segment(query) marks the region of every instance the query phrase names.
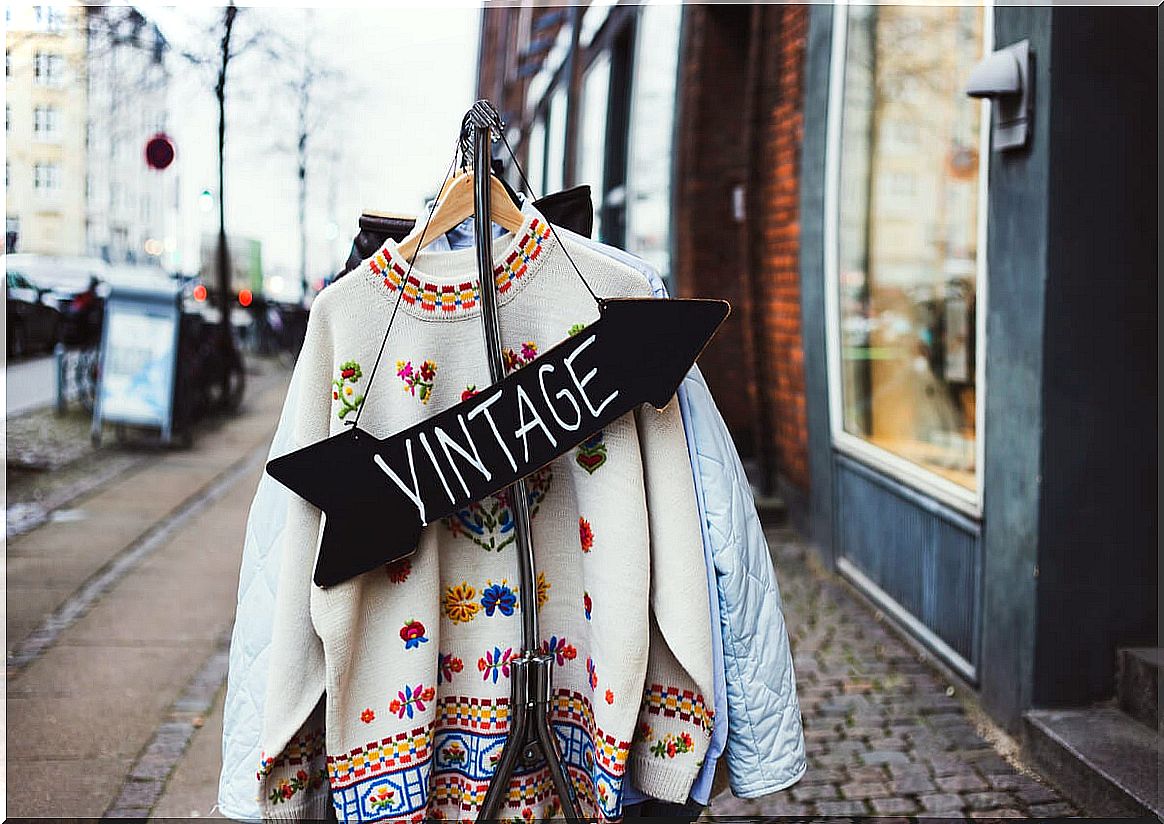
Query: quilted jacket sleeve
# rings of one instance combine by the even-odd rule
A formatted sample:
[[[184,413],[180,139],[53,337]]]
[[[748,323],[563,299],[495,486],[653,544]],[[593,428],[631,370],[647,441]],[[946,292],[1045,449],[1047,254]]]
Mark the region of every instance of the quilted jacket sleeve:
[[[805,746],[793,661],[776,574],[744,469],[726,426],[699,371],[694,368],[685,381],[689,412],[688,426],[695,427],[696,467],[703,477],[705,516],[710,530],[719,597],[729,716],[726,758],[732,792],[741,798],[753,798],[783,790],[803,778],[806,768]]]
[[[312,577],[322,520],[320,511],[291,493],[271,487],[272,480],[264,476],[248,524],[246,550],[260,549],[259,558],[244,558],[240,586],[239,611],[233,636],[224,733],[224,773],[219,786],[226,789],[236,786],[238,774],[249,766],[253,803],[238,803],[249,819],[257,809],[263,819],[303,820],[325,818],[329,797],[325,768],[324,681],[324,652],[312,622],[310,608]],[[271,454],[284,454],[329,436],[331,350],[325,312],[319,300],[310,317],[305,342],[297,362]],[[238,763],[242,747],[227,747],[235,725],[249,741],[257,728],[258,755],[247,765]],[[253,628],[239,623],[255,618]],[[257,560],[264,561],[259,569],[249,566]]]

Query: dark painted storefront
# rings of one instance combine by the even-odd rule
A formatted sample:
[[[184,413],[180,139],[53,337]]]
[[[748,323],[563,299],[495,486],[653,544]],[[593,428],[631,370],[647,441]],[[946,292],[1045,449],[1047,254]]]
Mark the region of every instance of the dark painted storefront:
[[[826,210],[834,203],[828,192],[830,78],[836,66],[833,37],[843,13],[822,5],[812,9],[806,63],[805,129],[801,186],[801,279],[814,539],[826,558],[875,594],[978,689],[984,706],[1012,730],[1031,706],[1084,705],[1112,698],[1117,649],[1157,644],[1157,447],[1156,10],[997,7],[992,11],[995,48],[1028,39],[1033,53],[1034,108],[1028,148],[987,154],[986,265],[984,440],[980,511],[968,514],[836,447],[830,419],[826,284]]]
[[[546,7],[498,4],[483,12],[479,93],[500,103],[515,147],[540,191],[584,182],[594,187],[599,237],[645,257],[663,271],[676,295],[730,297],[736,311],[700,365],[763,492],[778,492],[826,561],[973,689],[994,718],[1015,733],[1032,707],[1083,706],[1113,698],[1118,649],[1158,644],[1157,451],[1156,9],[735,5]],[[986,52],[1029,40],[1034,98],[1025,148],[993,151],[988,121],[964,92],[971,70]]]

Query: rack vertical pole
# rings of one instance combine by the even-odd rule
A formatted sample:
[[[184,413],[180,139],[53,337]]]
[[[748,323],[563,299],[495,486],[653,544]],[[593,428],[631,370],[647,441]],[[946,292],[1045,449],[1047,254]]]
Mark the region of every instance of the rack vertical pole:
[[[511,780],[519,767],[535,768],[543,758],[548,767],[566,819],[572,823],[580,820],[553,733],[549,724],[549,700],[552,687],[552,656],[540,652],[536,592],[536,577],[526,483],[523,478],[508,488],[505,493],[513,515],[516,548],[519,564],[519,609],[522,621],[522,648],[520,658],[511,661],[511,691],[509,724],[503,752],[481,806],[478,822],[497,820]],[[490,205],[491,149],[493,128],[500,132],[501,124],[495,108],[487,101],[477,101],[465,119],[473,132],[474,194],[474,227],[478,269],[481,316],[491,382],[496,384],[505,377],[498,314],[498,295],[493,271],[492,228]]]

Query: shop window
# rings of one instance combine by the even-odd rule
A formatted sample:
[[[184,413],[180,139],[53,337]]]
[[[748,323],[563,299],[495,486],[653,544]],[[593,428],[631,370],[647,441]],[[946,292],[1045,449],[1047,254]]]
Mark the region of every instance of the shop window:
[[[626,248],[649,262],[669,284],[671,249],[671,192],[674,122],[682,11],[682,5],[652,5],[643,6],[638,26],[640,47],[635,50],[634,83],[630,102],[626,218]]]
[[[567,91],[562,84],[556,89],[551,97],[547,127],[548,133],[546,156],[545,191],[551,193],[559,191],[563,186],[567,108]]]
[[[838,152],[835,207],[834,418],[839,417],[838,445],[854,446],[867,458],[949,490],[954,498],[977,501],[980,474],[978,440],[977,316],[980,281],[980,220],[982,104],[964,95],[965,78],[986,47],[984,13],[982,7],[852,6],[838,18],[845,21],[842,73],[840,119],[830,151]]]
[[[527,164],[527,173],[532,191],[530,195],[535,199],[548,193],[545,187],[545,127],[543,122],[539,117],[531,126],[528,139]]]
[[[601,218],[604,198],[604,175],[608,105],[610,89],[610,55],[604,52],[597,56],[584,75],[582,82],[582,103],[578,134],[578,153],[576,171],[576,182],[591,187],[595,218],[594,237],[602,238]]]

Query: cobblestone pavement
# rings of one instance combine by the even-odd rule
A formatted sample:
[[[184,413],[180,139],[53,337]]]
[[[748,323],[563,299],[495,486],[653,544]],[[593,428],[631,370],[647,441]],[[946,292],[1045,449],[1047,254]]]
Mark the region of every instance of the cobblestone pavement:
[[[1048,817],[1079,815],[1079,810],[1025,768],[1017,769],[988,738],[1004,749],[1014,746],[984,719],[969,696],[960,696],[938,671],[878,619],[843,584],[811,559],[797,534],[788,529],[769,533],[793,649],[808,759],[807,775],[790,789],[758,799],[737,799],[728,790],[712,799],[710,815],[781,816],[932,816],[945,818]]]

